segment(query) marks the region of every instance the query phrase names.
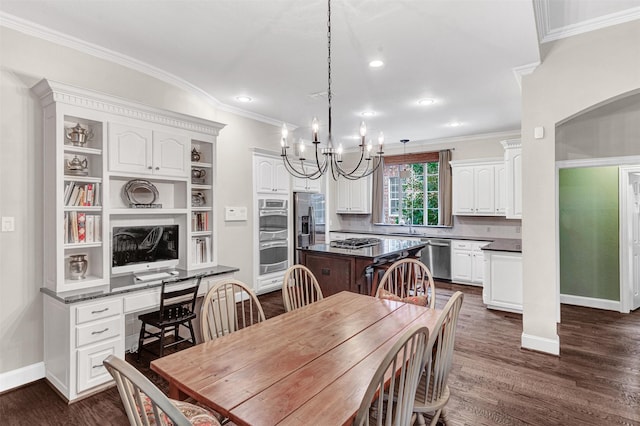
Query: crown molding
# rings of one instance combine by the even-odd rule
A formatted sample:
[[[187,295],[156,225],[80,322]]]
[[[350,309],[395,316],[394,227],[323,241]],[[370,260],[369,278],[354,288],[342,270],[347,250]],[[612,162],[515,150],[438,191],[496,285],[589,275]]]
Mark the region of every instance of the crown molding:
[[[437,139],[429,140],[421,140],[413,141],[412,146],[418,145],[420,146],[424,146],[448,143],[454,143],[480,139],[513,139],[520,138],[520,129],[516,130],[481,134],[475,134],[471,135]]]
[[[109,61],[145,74],[172,85],[203,98],[214,107],[220,110],[276,126],[281,126],[283,121],[223,103],[202,89],[166,71],[136,59],[85,41],[0,11],[0,25],[19,32],[56,44],[64,46],[101,59]],[[289,128],[296,128],[292,124]]]
[[[115,115],[123,116],[184,129],[196,132],[217,136],[225,124],[215,122],[210,120],[189,116],[171,111],[163,110],[136,103],[90,90],[84,89],[50,80],[43,79],[31,89],[38,96],[43,108],[53,103],[60,103],[79,106]]]
[[[540,64],[540,60],[536,62],[516,67],[512,69],[520,90],[522,89],[522,77],[529,74],[533,73]]]
[[[552,29],[550,23],[550,5],[549,7],[550,0],[533,0],[536,18],[536,22],[540,43],[545,43],[600,29],[638,19],[640,19],[640,7],[631,8],[618,12],[583,21],[578,23]]]

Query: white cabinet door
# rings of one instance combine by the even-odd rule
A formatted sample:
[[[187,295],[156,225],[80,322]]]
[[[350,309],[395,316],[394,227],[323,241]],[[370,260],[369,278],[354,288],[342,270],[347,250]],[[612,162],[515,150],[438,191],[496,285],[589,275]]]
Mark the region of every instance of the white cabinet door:
[[[109,123],[109,141],[108,145],[109,149],[109,170],[113,171],[135,173],[151,173],[153,160],[152,153],[153,147],[151,130],[115,123]]]
[[[483,215],[491,215],[495,214],[495,202],[494,193],[495,189],[494,184],[494,166],[477,166],[474,171],[475,191],[475,213]]]
[[[259,192],[273,193],[274,181],[274,164],[272,160],[268,158],[262,157],[256,157],[255,165],[256,181],[256,190]]]
[[[356,180],[340,179],[337,182],[337,200],[336,213],[367,214],[371,213],[371,177]]]
[[[517,150],[517,152],[515,152],[511,161],[513,169],[512,173],[513,185],[513,213],[512,217],[517,218],[522,218],[522,155],[521,150]]]
[[[522,284],[522,257],[521,253],[489,251],[485,253],[486,259],[486,272],[485,287],[483,291],[483,300],[488,308],[520,313],[522,312],[523,287]]]
[[[179,135],[174,135],[162,132],[153,131],[153,173],[158,175],[171,176],[187,177],[190,173],[189,161],[190,157],[190,142],[187,137]]]
[[[285,165],[283,163],[281,158],[273,159],[274,163],[274,189],[276,193],[288,194],[290,186],[290,175],[286,169]]]
[[[480,247],[487,243],[476,243],[472,244],[472,251],[471,255],[472,259],[472,267],[471,282],[476,284],[483,285],[484,279],[484,256],[483,252]]]
[[[285,194],[289,193],[289,182],[290,176],[280,158],[275,158],[259,156],[256,156],[254,162],[256,182],[256,191],[260,193],[267,193],[272,194],[276,193]]]
[[[474,167],[454,167],[453,172],[453,214],[464,215],[475,214],[474,195]]]
[[[452,281],[457,282],[462,282],[467,283],[472,281],[472,270],[473,266],[471,253],[472,255],[472,243],[467,241],[457,241],[453,240],[451,244],[451,269]]]
[[[495,214],[502,216],[506,214],[507,197],[506,194],[507,187],[506,186],[506,181],[507,177],[506,172],[506,164],[500,164],[495,166],[494,180],[495,188]]]
[[[505,216],[509,219],[518,219],[522,218],[522,153],[520,139],[502,141],[502,144],[505,149],[506,183],[506,189],[505,193],[506,199],[506,207]]]

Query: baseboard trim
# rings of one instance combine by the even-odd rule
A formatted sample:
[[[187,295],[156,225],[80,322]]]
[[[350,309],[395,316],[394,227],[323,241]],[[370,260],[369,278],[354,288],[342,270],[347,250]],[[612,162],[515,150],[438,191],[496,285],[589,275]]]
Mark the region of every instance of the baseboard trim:
[[[560,355],[560,344],[558,336],[554,339],[545,338],[524,333],[522,333],[521,340],[521,346],[522,348],[550,354],[555,355]]]
[[[27,384],[45,377],[45,367],[44,362],[41,362],[6,372],[0,374],[0,393],[4,392],[17,387]]]
[[[621,312],[621,306],[620,301],[579,296],[560,294],[560,301],[562,304],[566,304],[599,309]]]

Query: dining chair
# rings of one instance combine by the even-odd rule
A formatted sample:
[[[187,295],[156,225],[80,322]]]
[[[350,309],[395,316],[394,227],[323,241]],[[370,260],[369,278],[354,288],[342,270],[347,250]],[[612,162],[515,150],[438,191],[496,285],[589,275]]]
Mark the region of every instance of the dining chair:
[[[113,355],[110,355],[102,362],[114,379],[131,426],[168,425],[184,426],[188,425],[209,426],[221,426],[216,414],[202,407],[185,402],[170,399],[139,371],[125,361]]]
[[[384,274],[376,290],[375,297],[401,301],[427,306],[433,310],[435,307],[435,287],[432,275],[428,268],[419,260],[411,258],[405,258],[394,262]]]
[[[425,425],[424,413],[434,413],[430,425],[436,425],[450,396],[450,391],[447,383],[452,364],[456,330],[457,323],[463,300],[463,293],[459,291],[453,295],[445,306],[434,328],[435,332],[430,336],[423,364],[424,368],[420,378],[413,407],[413,411],[418,421],[418,425]]]
[[[185,342],[189,342],[195,345],[196,341],[192,320],[196,318],[195,308],[199,285],[201,281],[200,276],[187,287],[181,286],[177,283],[162,282],[159,310],[139,315],[138,318],[142,323],[139,336],[137,357],[140,361],[141,350],[145,350],[163,357],[164,349]],[[144,340],[152,337],[159,342],[159,352],[155,353],[144,345]],[[169,330],[174,332],[174,339],[171,343],[165,344],[166,332]],[[189,338],[181,338],[179,333],[181,325],[189,331]],[[154,327],[151,331],[147,330],[147,326]]]
[[[265,320],[265,315],[258,299],[253,290],[241,281],[231,279],[218,283],[211,288],[206,295],[202,305],[200,318],[203,341],[209,341]]]
[[[285,310],[287,312],[291,311],[323,299],[322,291],[317,280],[312,272],[306,266],[297,264],[292,266],[286,271],[283,282],[282,293]]]
[[[428,328],[416,324],[403,334],[389,350],[374,374],[362,400],[353,424],[357,426],[374,424],[378,425],[399,426],[409,425],[412,417],[412,409],[416,391],[429,336]]]

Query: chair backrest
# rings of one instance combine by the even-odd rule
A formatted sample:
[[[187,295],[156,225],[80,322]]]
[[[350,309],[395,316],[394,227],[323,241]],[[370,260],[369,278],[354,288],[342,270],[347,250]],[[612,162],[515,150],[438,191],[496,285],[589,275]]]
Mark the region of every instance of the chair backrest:
[[[136,369],[125,361],[113,355],[109,355],[103,362],[108,371],[114,378],[131,426],[139,426],[152,424],[161,425],[167,425],[169,420],[175,425],[190,425],[191,423],[173,403],[150,381]]]
[[[162,285],[159,310],[160,314],[160,321],[166,320],[170,318],[181,318],[194,312],[199,287],[202,277],[198,277],[191,286],[175,289],[171,289],[167,286],[176,286],[176,283],[168,282],[170,283],[163,282]]]
[[[203,302],[200,316],[203,341],[208,341],[265,320],[264,312],[254,292],[245,284],[237,280],[227,280],[214,285],[208,292]]]
[[[446,394],[448,376],[450,372],[452,363],[457,323],[464,296],[462,292],[458,291],[452,295],[450,299],[444,308],[434,328],[435,332],[430,337],[429,342],[423,363],[424,367],[424,374],[426,375],[424,399],[416,402],[423,404],[432,404],[436,402]]]
[[[425,351],[427,346],[429,332],[427,327],[416,325],[402,335],[389,351],[376,371],[364,396],[354,421],[354,426],[369,425],[371,418],[375,419],[375,425],[392,425],[402,426],[411,424],[412,409]]]
[[[291,311],[323,299],[323,295],[321,289],[317,280],[311,271],[305,265],[293,265],[286,272],[283,282],[282,293],[285,310],[287,312]]]
[[[376,297],[380,297],[383,290],[394,294],[400,298],[412,296],[427,295],[429,300],[428,304],[431,309],[435,309],[435,287],[432,275],[428,268],[420,260],[409,258],[405,258],[393,263],[383,276],[376,291]]]

